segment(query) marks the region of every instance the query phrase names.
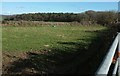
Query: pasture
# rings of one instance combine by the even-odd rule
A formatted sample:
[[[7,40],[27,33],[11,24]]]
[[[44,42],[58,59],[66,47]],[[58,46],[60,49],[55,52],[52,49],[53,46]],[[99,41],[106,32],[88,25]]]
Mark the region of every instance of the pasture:
[[[63,47],[64,45],[59,44],[62,42],[76,42],[83,43],[83,46],[84,44],[86,48],[91,42],[91,40],[97,37],[97,33],[94,31],[101,31],[106,29],[106,27],[100,26],[55,26],[57,27],[49,26],[43,26],[39,27],[3,27],[2,30],[3,49],[3,51],[27,51],[34,50],[32,51],[37,50],[48,49],[54,47]],[[68,45],[67,47],[69,47]]]
[[[106,38],[108,35],[106,31],[109,28],[102,26],[97,25],[95,26],[75,26],[77,25],[72,26],[68,26],[64,25],[65,26],[32,26],[28,27],[10,26],[3,26],[2,29],[2,40],[3,60],[3,74],[19,74],[46,74],[50,73],[55,74],[93,74],[98,66],[100,62],[101,58],[105,53],[106,52],[105,48],[107,43]]]

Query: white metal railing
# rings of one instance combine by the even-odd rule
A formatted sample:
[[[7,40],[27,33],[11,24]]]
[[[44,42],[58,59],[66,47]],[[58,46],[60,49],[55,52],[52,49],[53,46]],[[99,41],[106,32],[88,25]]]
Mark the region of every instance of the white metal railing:
[[[112,72],[113,76],[116,76],[114,75],[118,74],[118,76],[120,76],[120,56],[119,58],[120,50],[120,33],[118,33],[111,46],[108,52],[103,60],[103,61],[99,67],[95,74],[96,76],[103,75],[103,74],[107,76],[111,65],[113,61],[113,59],[117,51],[118,56],[116,60],[115,67],[114,65],[113,74]],[[117,48],[118,48],[118,49],[117,50]]]

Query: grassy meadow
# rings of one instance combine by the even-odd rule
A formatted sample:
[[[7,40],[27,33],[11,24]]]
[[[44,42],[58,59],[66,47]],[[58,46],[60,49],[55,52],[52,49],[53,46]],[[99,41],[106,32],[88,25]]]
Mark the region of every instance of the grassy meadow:
[[[108,34],[108,28],[103,26],[96,25],[92,26],[76,26],[78,25],[71,26],[65,25],[63,26],[23,26],[3,26],[2,29],[2,40],[3,60],[3,74],[50,74],[48,73],[57,74],[94,74],[96,70],[101,62],[102,59],[105,54],[108,44],[110,40],[108,39],[113,35]]]
[[[11,27],[6,26],[4,27],[3,25],[2,30],[2,39],[3,47],[3,51],[28,51],[33,50],[31,51],[38,50],[47,49],[55,47],[61,47],[61,48],[65,46],[66,47],[72,47],[72,45],[68,46],[69,45],[63,45],[59,43],[66,42],[76,42],[83,43],[83,46],[84,44],[86,48],[91,42],[91,40],[97,37],[97,33],[93,31],[101,31],[106,29],[106,27],[100,26],[48,26],[32,27],[17,27],[9,26]]]

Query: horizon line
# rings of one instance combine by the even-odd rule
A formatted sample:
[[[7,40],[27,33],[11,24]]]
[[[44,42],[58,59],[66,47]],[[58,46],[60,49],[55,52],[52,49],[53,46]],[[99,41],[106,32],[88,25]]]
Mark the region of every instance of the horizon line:
[[[87,11],[82,11],[84,12],[32,12],[22,13],[10,14],[0,14],[1,15],[19,15],[26,14],[30,14],[43,13],[47,13],[45,14],[50,13],[63,13],[63,14],[67,13],[71,13],[76,14],[85,13]],[[117,10],[103,10],[99,11],[91,10],[86,10],[88,11],[101,12],[120,12]]]

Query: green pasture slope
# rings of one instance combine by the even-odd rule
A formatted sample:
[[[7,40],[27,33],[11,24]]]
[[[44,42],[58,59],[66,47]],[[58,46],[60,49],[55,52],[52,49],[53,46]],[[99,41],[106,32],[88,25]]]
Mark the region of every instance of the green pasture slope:
[[[7,26],[3,26],[2,29],[2,45],[3,51],[29,51],[33,50],[31,51],[38,50],[38,51],[40,50],[54,48],[54,47],[57,48],[68,48],[70,47],[75,48],[75,46],[73,45],[67,45],[67,43],[72,43],[70,44],[74,43],[73,44],[77,42],[78,44],[81,43],[83,44],[85,48],[87,48],[91,42],[92,40],[96,38],[98,33],[97,31],[101,31],[107,29],[106,27],[100,26],[55,26],[57,27],[49,26],[44,26],[34,27],[36,26],[30,27],[21,27]]]
[[[5,61],[9,60],[7,58],[8,54],[11,62],[11,61],[17,60],[11,64],[13,66],[7,67],[7,73],[16,74],[16,73],[19,74],[20,73],[24,75],[24,73],[30,73],[25,70],[26,69],[33,70],[33,75],[35,71],[37,74],[41,73],[46,74],[50,73],[55,74],[93,74],[97,71],[96,70],[101,62],[101,60],[105,54],[107,50],[107,46],[106,46],[110,40],[108,39],[111,38],[109,35],[111,36],[108,31],[104,31],[106,30],[110,30],[106,27],[97,25],[95,26],[75,26],[77,25],[72,26],[68,26],[64,25],[65,26],[55,26],[57,27],[51,26],[35,26],[29,27],[9,26],[3,26],[2,29],[2,46],[3,54],[5,51],[6,55],[5,53]],[[21,55],[20,59],[19,56],[17,57],[19,54]],[[24,60],[24,55],[26,55],[26,57]],[[34,70],[32,69],[31,68],[31,67],[35,69]],[[21,53],[26,53],[24,54],[20,54]],[[12,54],[15,53],[17,54]],[[30,65],[25,65],[28,64]],[[23,59],[22,57],[23,55]]]

